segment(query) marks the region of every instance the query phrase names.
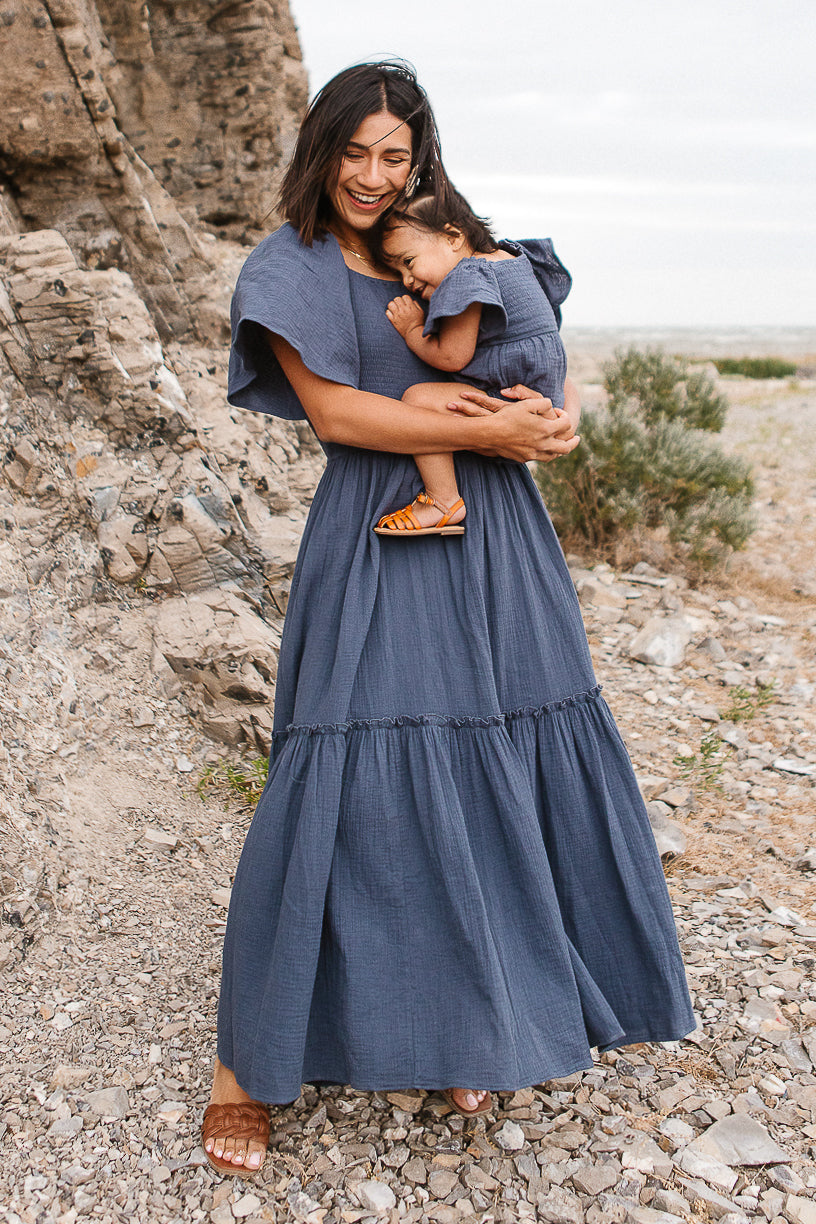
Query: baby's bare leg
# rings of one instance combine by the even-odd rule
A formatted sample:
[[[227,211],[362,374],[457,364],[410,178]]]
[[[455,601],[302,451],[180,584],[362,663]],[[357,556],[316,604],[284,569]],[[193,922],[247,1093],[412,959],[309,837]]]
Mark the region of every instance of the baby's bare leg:
[[[460,498],[452,453],[414,455],[426,492],[441,506],[448,509]],[[447,412],[446,404],[456,395],[451,383],[428,383],[411,386],[403,395],[403,402],[441,412]],[[440,519],[439,511],[433,507],[414,504],[414,513],[423,526],[430,526]],[[462,508],[452,516],[451,522],[458,523],[466,515]]]

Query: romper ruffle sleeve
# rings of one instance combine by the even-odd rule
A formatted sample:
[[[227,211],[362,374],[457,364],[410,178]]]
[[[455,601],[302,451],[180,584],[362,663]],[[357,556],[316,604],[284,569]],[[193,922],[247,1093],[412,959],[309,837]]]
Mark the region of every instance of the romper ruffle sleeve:
[[[476,258],[468,258],[463,260],[444,278],[431,297],[423,333],[426,337],[437,333],[442,319],[461,315],[472,303],[481,303],[483,307],[481,329],[488,325],[492,333],[499,336],[507,327],[507,316],[493,261]]]
[[[232,345],[229,364],[228,401],[236,406],[291,420],[306,419],[306,415],[267,340],[264,328],[283,337],[297,350],[308,368],[325,379],[355,387],[359,387],[360,355],[351,302],[347,270],[340,249],[333,239],[316,240],[311,248],[304,244],[293,227],[287,223],[263,240],[249,256],[240,273],[231,304]]]
[[[557,325],[560,329],[562,317],[560,308],[570,291],[572,284],[572,277],[556,255],[551,239],[523,239],[516,242],[504,241],[500,243],[501,247],[517,254],[521,252],[525,254],[531,263],[535,277],[550,302],[553,309]]]

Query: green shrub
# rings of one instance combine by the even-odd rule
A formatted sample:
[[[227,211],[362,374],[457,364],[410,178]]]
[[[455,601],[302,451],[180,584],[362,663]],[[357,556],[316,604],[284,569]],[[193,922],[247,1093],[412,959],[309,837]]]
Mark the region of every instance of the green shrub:
[[[727,402],[704,372],[690,372],[683,359],[669,359],[659,349],[642,352],[633,348],[616,352],[615,360],[604,367],[604,384],[608,394],[608,407],[613,411],[633,405],[647,425],[653,425],[660,419],[680,419],[687,427],[716,432],[722,429],[727,411]]]
[[[566,537],[581,536],[595,548],[604,548],[637,529],[665,528],[671,542],[682,546],[691,559],[706,567],[744,544],[754,527],[751,511],[753,485],[748,465],[740,458],[727,456],[700,424],[706,422],[708,431],[721,428],[726,410],[706,376],[689,376],[684,366],[655,353],[642,354],[630,349],[605,368],[605,384],[609,397],[606,409],[585,413],[581,422],[581,446],[555,463],[537,465],[536,478],[559,534]]]
[[[729,359],[715,359],[714,364],[720,374],[735,374],[755,379],[778,378],[788,377],[796,374],[797,367],[795,363],[776,358],[733,358]]]

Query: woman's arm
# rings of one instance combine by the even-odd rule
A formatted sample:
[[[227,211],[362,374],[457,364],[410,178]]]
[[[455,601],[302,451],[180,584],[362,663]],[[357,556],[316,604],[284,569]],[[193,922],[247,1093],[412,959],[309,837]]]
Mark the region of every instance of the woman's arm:
[[[425,316],[420,305],[407,294],[393,300],[386,309],[388,319],[400,334],[412,352],[434,368],[450,372],[460,371],[472,360],[476,347],[482,308],[481,303],[471,303],[461,314],[440,320],[438,333],[427,337],[423,335]]]
[[[521,462],[566,453],[577,443],[564,436],[564,422],[549,420],[538,414],[536,400],[505,403],[500,410],[474,416],[452,413],[448,416],[321,378],[308,369],[296,349],[280,336],[267,332],[270,345],[320,439],[366,449],[408,454],[428,454],[459,450],[469,450],[488,455],[498,455]]]

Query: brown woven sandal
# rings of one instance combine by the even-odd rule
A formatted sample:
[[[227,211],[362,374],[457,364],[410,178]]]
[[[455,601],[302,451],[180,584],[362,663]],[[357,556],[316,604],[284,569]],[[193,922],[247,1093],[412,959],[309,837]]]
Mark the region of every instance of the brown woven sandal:
[[[474,1109],[468,1110],[457,1104],[453,1095],[453,1089],[445,1089],[439,1091],[449,1105],[455,1112],[464,1117],[475,1117],[489,1112],[495,1107],[491,1093],[488,1091],[480,1104]]]
[[[263,1166],[263,1157],[258,1168],[251,1168],[221,1159],[206,1150],[206,1141],[220,1137],[250,1141],[255,1140],[267,1146],[270,1127],[270,1117],[268,1109],[259,1102],[210,1104],[205,1111],[201,1129],[201,1141],[209,1164],[220,1173],[246,1178],[257,1174]]]

